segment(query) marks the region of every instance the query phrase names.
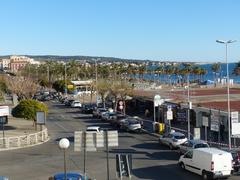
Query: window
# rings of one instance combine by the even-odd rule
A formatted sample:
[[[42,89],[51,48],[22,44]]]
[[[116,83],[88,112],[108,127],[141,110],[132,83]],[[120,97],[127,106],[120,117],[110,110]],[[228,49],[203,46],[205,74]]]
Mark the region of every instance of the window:
[[[193,153],[194,152],[190,151],[184,155],[184,158],[187,158],[192,159],[193,155]]]

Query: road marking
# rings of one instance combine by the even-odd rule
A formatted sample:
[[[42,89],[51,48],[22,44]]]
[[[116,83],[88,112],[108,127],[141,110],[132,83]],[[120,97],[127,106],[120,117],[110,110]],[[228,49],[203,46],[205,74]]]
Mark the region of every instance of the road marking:
[[[68,131],[68,129],[67,129],[63,126],[56,122],[55,123],[56,125],[61,128],[65,131]]]

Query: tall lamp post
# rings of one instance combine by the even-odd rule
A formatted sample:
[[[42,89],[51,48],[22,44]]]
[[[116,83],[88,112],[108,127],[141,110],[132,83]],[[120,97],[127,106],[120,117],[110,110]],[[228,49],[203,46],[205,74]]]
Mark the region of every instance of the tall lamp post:
[[[98,107],[98,91],[97,87],[98,79],[98,71],[97,64],[98,66],[97,61],[101,59],[97,58],[97,59],[93,59],[95,62],[95,73],[96,77],[95,75],[96,87],[96,104]]]
[[[65,97],[67,94],[67,70],[66,63],[65,61],[64,68],[64,82],[65,80],[64,84],[65,82],[65,87],[64,92],[65,90]]]
[[[226,60],[227,72],[227,107],[228,111],[227,109],[228,113],[228,137],[229,145],[229,149],[231,149],[231,125],[230,110],[230,99],[229,84],[229,76],[228,61],[227,57],[228,53],[227,55],[228,48],[228,44],[236,42],[236,40],[230,40],[226,41],[220,40],[216,40],[217,43],[225,44],[226,49],[225,51],[226,55],[225,56]]]
[[[66,151],[68,148],[70,144],[69,140],[67,138],[63,138],[59,141],[59,145],[60,149],[62,149],[64,152],[64,172],[65,180],[67,180],[67,176],[66,165]]]

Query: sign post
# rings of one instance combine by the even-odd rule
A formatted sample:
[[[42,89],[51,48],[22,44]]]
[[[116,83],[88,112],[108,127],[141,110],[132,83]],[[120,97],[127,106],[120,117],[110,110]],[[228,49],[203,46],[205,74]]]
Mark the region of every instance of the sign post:
[[[171,132],[171,120],[173,120],[173,113],[171,109],[171,106],[168,107],[167,115],[167,119],[169,122],[169,129]]]
[[[40,125],[40,128],[42,132],[42,124],[43,126],[46,122],[46,116],[44,111],[38,111],[37,110],[36,115],[37,124]]]
[[[231,128],[232,126],[231,135],[233,136],[240,135],[240,124],[238,116],[239,115],[237,111],[235,112],[231,112]]]
[[[5,147],[5,131],[4,124],[7,124],[8,122],[8,117],[10,113],[9,112],[9,106],[0,106],[0,121],[2,128],[3,143]]]
[[[158,113],[159,111],[159,107],[163,102],[163,100],[162,100],[160,95],[155,95],[154,98],[154,116],[153,129],[154,133],[155,131],[156,117],[156,107],[158,107]]]

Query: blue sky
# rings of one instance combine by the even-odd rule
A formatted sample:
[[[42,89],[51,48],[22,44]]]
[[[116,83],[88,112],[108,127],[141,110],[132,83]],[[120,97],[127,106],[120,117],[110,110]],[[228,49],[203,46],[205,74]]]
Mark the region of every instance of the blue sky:
[[[77,55],[104,56],[139,59],[162,60],[191,61],[204,62],[224,61],[225,55],[225,49],[224,45],[215,43],[216,39],[235,39],[239,41],[229,45],[229,61],[240,61],[240,1],[238,0],[0,0],[0,7],[1,26],[0,33],[0,55],[16,54],[47,55]]]

